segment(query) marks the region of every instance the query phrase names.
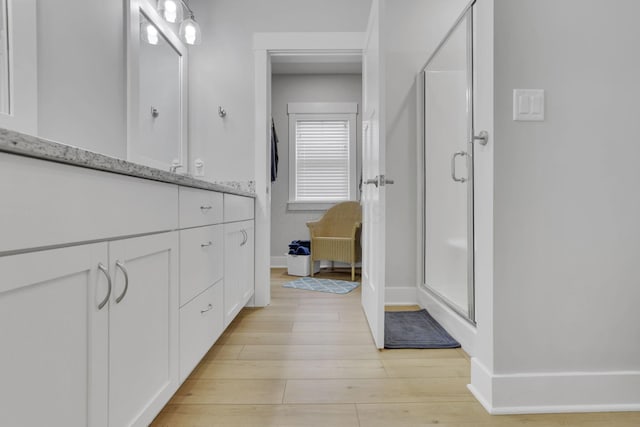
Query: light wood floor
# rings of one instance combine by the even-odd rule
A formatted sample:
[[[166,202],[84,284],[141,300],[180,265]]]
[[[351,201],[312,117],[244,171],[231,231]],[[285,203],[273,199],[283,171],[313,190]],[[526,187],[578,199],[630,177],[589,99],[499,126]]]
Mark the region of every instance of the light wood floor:
[[[360,305],[360,288],[345,296],[284,288],[281,284],[292,279],[283,269],[273,269],[272,274],[272,304],[265,308],[243,310],[155,420],[153,426],[189,427],[210,426],[378,426],[385,427],[408,426],[588,426],[640,426],[640,413],[620,413],[490,416],[465,388],[469,381],[469,359],[462,350],[376,350]],[[319,276],[350,280],[349,274],[323,273]]]

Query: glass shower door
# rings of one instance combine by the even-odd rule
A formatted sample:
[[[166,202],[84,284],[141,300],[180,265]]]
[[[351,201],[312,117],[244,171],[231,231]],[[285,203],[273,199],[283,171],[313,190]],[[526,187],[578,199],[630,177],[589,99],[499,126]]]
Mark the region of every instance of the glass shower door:
[[[424,68],[424,135],[425,139],[424,156],[425,175],[424,270],[425,285],[430,292],[438,297],[466,319],[474,322],[473,197],[473,114],[472,11],[471,7],[451,31]]]

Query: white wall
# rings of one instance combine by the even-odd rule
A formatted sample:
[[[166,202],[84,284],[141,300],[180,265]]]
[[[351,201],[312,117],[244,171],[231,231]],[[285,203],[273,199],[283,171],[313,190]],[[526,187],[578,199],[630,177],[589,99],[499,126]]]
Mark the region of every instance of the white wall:
[[[326,75],[274,75],[272,79],[272,112],[279,141],[278,147],[279,161],[278,176],[276,181],[272,183],[271,218],[271,257],[281,257],[288,251],[288,245],[292,240],[301,239],[309,239],[309,234],[306,222],[318,219],[323,212],[299,211],[287,211],[289,184],[289,145],[287,103],[292,102],[355,102],[360,106],[357,118],[357,161],[356,176],[360,177],[361,161],[361,116],[362,80],[361,75]]]
[[[370,0],[326,0],[320,1],[308,0],[194,0],[190,3],[203,30],[203,44],[190,49],[190,138],[192,145],[192,160],[197,157],[207,157],[206,174],[209,180],[254,180],[254,61],[252,47],[254,32],[354,32],[365,31],[369,10]],[[229,114],[223,121],[217,114],[218,104],[224,106]]]
[[[640,55],[638,51],[640,3],[634,0],[599,1],[569,0],[495,0],[495,147],[493,338],[494,353],[491,394],[483,396],[496,412],[640,409],[640,309],[640,282],[637,265],[640,248],[640,200],[637,196],[640,171],[636,160],[640,157],[638,107],[640,95]],[[546,89],[546,120],[542,122],[513,122],[512,117],[512,91],[516,88]]]
[[[417,128],[418,102],[416,78],[421,69],[469,1],[467,0],[391,0],[386,2],[386,23],[383,36],[387,63],[386,68],[386,139],[387,143],[386,164],[388,177],[395,180],[395,184],[387,187],[386,237],[387,248],[386,287],[414,287],[419,283],[416,250],[418,244],[416,195],[417,191]]]
[[[38,130],[39,136],[120,158],[126,158],[126,58],[124,14],[124,1],[99,1],[69,0],[63,1],[37,0],[38,78]]]

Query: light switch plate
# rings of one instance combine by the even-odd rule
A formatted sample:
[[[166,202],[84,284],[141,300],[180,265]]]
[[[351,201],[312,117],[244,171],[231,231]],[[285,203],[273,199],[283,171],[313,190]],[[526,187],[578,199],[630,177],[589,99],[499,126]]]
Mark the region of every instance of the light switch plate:
[[[513,94],[513,121],[544,121],[545,117],[545,91],[541,89],[514,89]]]

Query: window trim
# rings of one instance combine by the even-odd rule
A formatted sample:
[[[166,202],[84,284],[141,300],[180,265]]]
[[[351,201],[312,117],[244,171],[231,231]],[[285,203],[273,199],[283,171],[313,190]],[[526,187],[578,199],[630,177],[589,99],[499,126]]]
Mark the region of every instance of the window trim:
[[[288,210],[318,211],[327,209],[336,203],[346,200],[301,201],[295,199],[296,173],[296,132],[295,127],[297,120],[345,120],[349,121],[349,200],[355,201],[358,197],[357,190],[357,120],[358,103],[288,103],[289,125],[289,195],[287,207]]]

